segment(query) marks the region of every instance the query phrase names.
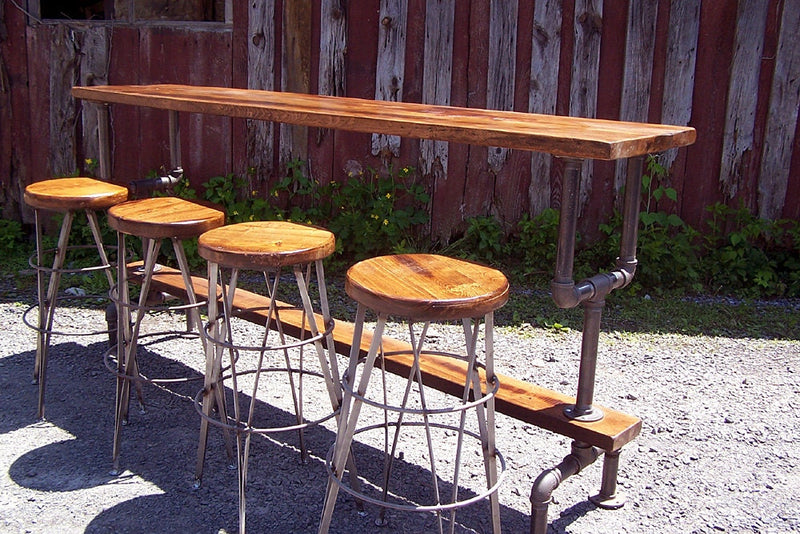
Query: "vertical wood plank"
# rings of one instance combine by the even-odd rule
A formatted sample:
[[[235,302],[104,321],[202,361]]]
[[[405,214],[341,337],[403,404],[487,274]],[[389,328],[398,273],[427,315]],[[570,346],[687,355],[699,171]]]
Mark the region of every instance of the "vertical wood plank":
[[[248,58],[248,72],[247,89],[274,90],[275,86],[275,0],[264,0],[260,2],[249,2],[247,42]],[[257,121],[247,120],[247,156],[252,177],[258,181],[266,181],[273,175],[274,147],[274,124],[269,121]]]
[[[28,29],[26,15],[15,8],[2,13],[4,35],[0,35],[0,206],[2,206],[2,217],[9,219],[20,219],[24,222],[31,222],[33,218],[32,210],[28,209],[23,202],[23,190],[33,178],[32,169],[34,155],[32,148],[33,130],[31,98],[28,67],[30,51],[26,45]]]
[[[655,29],[657,14],[658,0],[641,0],[630,4],[628,14],[624,77],[623,83],[620,114],[620,119],[624,121],[646,122],[649,105],[649,99],[652,75],[653,55],[655,44]],[[614,189],[617,194],[624,185],[627,173],[627,160],[617,160],[614,182]]]
[[[465,106],[470,107],[487,108],[488,64],[490,37],[491,0],[474,0],[469,3],[469,19],[467,25],[458,27],[467,28],[467,50],[466,95]],[[473,217],[490,215],[494,201],[494,177],[488,167],[488,146],[467,145],[466,174],[459,215],[460,219],[464,222]],[[462,222],[456,230],[462,230],[466,227]],[[450,164],[452,165],[454,158],[451,149]]]
[[[75,101],[71,94],[71,88],[77,83],[80,58],[76,34],[68,26],[60,25],[55,28],[51,44],[49,85],[50,89],[50,158],[51,171],[55,175],[64,175],[72,173],[77,170],[76,153],[76,133],[75,129],[77,108]]]
[[[341,96],[346,94],[345,64],[346,40],[346,25],[347,21],[346,12],[342,4],[342,0],[322,0],[321,4],[320,25],[320,41],[318,95]]]
[[[85,30],[82,41],[79,80],[80,85],[103,85],[108,84],[109,50],[110,42],[108,37],[109,29],[105,26],[90,26]],[[82,157],[95,159],[99,158],[97,109],[96,105],[82,105],[78,103],[81,109]]]
[[[723,190],[728,198],[734,197],[738,191],[742,178],[741,173],[746,163],[745,159],[753,149],[755,116],[757,101],[760,64],[768,3],[762,0],[744,0],[739,3],[734,40],[734,51],[731,69],[731,78],[728,91],[721,165],[719,180]]]
[[[345,0],[321,0],[318,17],[319,23],[319,40],[317,64],[318,70],[316,92],[321,95],[338,96],[346,96],[346,73],[347,27],[349,23]],[[328,183],[334,178],[333,157],[334,144],[336,132],[330,129],[312,128],[309,149],[309,173],[312,173],[314,178],[322,183]]]
[[[668,32],[661,114],[661,121],[666,124],[681,125],[688,125],[692,112],[692,102],[697,54],[697,44],[700,25],[700,0],[672,0],[670,8],[670,20]],[[661,164],[669,171],[678,153],[678,149],[670,149],[661,156]]]
[[[428,2],[426,6],[424,55],[422,101],[424,104],[450,105],[452,73],[455,0],[444,0],[435,2]],[[447,180],[449,143],[444,141],[421,140],[420,144],[422,172],[425,175],[433,174],[434,191]]]
[[[310,93],[310,88],[311,24],[311,0],[295,0],[283,3],[282,44],[283,42],[281,89],[285,91],[300,93]],[[280,154],[281,167],[291,160],[296,159],[306,161],[308,156],[308,127],[281,123],[280,128]]]
[[[726,98],[733,52],[733,29],[736,25],[737,5],[736,0],[726,0],[718,2],[701,2],[700,11],[701,29],[698,36],[696,70],[691,118],[691,125],[696,128],[699,134],[695,143],[682,152],[685,156],[685,173],[680,184],[674,175],[672,182],[681,197],[679,216],[687,223],[697,228],[701,228],[707,205],[724,200],[718,181],[722,156],[722,141],[726,110]],[[685,193],[681,193],[685,183]]]
[[[558,89],[558,78],[561,41],[562,10],[560,0],[536,1],[534,13],[534,25],[532,34],[531,77],[529,100],[529,113],[555,114]],[[531,155],[531,186],[529,190],[529,199],[532,215],[537,215],[550,206],[551,189],[550,178],[552,159],[551,155],[533,151]]]
[[[444,0],[426,3],[423,73],[423,82],[421,100],[424,104],[451,105],[451,90],[453,67],[455,6],[455,0]],[[457,178],[448,173],[448,162],[450,143],[444,141],[423,140],[419,141],[421,173],[431,185],[432,196],[431,209],[431,234],[435,239],[446,240],[452,228],[443,228],[446,220],[450,226],[454,217],[441,216],[441,211],[452,209],[452,205],[448,207],[442,199],[453,198],[453,194],[450,190],[457,182]]]
[[[149,153],[153,152],[153,147],[143,145],[140,137],[141,109],[133,106],[111,106],[110,111],[111,165],[111,178],[118,183],[124,183],[129,180],[142,177],[143,162],[150,158]],[[109,37],[111,42],[109,51],[110,61],[109,84],[141,84],[140,53],[141,43],[138,30],[133,27],[115,27]]]
[[[408,4],[407,0],[381,0],[379,19],[378,43],[375,88],[375,100],[380,100],[397,102],[403,100],[403,85],[405,61],[407,14]],[[399,156],[400,142],[400,137],[376,133],[372,135],[372,155],[380,155],[385,160],[391,156],[395,157]]]
[[[454,233],[458,231],[463,223],[464,201],[468,171],[470,167],[470,146],[462,143],[448,143],[446,155],[447,173],[432,179],[433,186],[430,206],[431,224],[431,237],[434,242],[448,243]],[[470,28],[471,13],[474,8],[473,2],[461,2],[453,0],[452,42],[451,81],[448,91],[450,105],[468,107],[471,93],[469,73],[470,58],[469,56],[471,36],[469,31],[456,31],[457,28]],[[435,39],[425,34],[425,54],[429,46],[436,46]],[[436,7],[437,2],[426,2],[426,10]],[[436,160],[432,160],[430,165],[435,172],[437,167]],[[426,27],[429,22],[426,14]]]
[[[574,47],[573,70],[570,87],[569,114],[573,116],[592,118],[596,116],[597,96],[598,89],[597,84],[600,54],[600,45],[602,25],[602,13],[603,5],[602,0],[576,0],[574,18]],[[591,193],[593,170],[593,165],[590,159],[582,161],[579,201],[580,210],[585,205]]]
[[[514,100],[516,65],[516,44],[518,9],[518,0],[492,0],[490,6],[489,37],[489,50],[487,79],[487,108],[499,110],[514,110]],[[507,160],[509,149],[502,147],[489,147],[488,154],[489,169],[496,174]]]
[[[758,184],[758,213],[761,218],[775,219],[780,217],[785,204],[792,154],[793,144],[800,107],[800,49],[798,45],[796,33],[800,25],[800,5],[794,2],[786,2],[783,8],[775,69],[771,88],[767,127]]]

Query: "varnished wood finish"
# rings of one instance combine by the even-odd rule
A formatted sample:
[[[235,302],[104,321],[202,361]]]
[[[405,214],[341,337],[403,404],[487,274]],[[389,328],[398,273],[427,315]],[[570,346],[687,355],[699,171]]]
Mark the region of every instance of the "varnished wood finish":
[[[642,422],[639,418],[605,407],[600,407],[606,416],[600,422],[586,423],[570,420],[563,413],[564,406],[574,404],[574,398],[536,385],[499,374],[500,387],[496,397],[496,410],[525,422],[573,439],[593,445],[607,451],[616,451],[634,439],[641,431]],[[424,383],[439,390],[459,396],[463,393],[465,365],[452,359],[431,354],[423,354],[420,364]],[[385,358],[387,370],[399,376],[407,377],[413,361],[410,344],[384,336],[383,347],[387,354]],[[239,288],[235,294],[234,307],[243,311],[241,317],[254,323],[264,325],[266,321],[268,298]],[[154,274],[152,288],[186,300],[186,294],[180,272],[163,266],[160,271]],[[300,338],[304,325],[301,311],[280,303],[280,320],[287,335]],[[348,356],[353,338],[353,324],[336,319],[333,331],[336,353]],[[193,277],[193,286],[198,299],[208,299],[208,287],[206,278]],[[363,357],[367,353],[372,337],[370,332],[365,331],[361,341],[360,351]],[[131,280],[141,279],[135,268],[142,264],[138,262],[129,266]],[[321,315],[316,315],[317,325],[324,324]],[[311,333],[305,330],[305,338]]]
[[[174,238],[185,239],[198,236],[204,232],[223,225],[225,221],[225,214],[221,209],[208,203],[187,200],[175,197],[156,197],[129,201],[112,207],[108,213],[108,223],[113,229],[126,234],[153,239],[163,239]]]
[[[26,204],[34,208],[62,212],[88,209],[97,210],[104,209],[127,200],[128,194],[127,188],[110,183],[87,177],[73,177],[47,180],[31,184],[26,187],[24,194],[24,200]]]
[[[198,253],[205,259],[227,267],[258,270],[308,263],[325,258],[335,251],[335,236],[330,231],[317,227],[284,221],[257,221],[230,225],[214,229],[201,235],[198,241]]]
[[[353,98],[227,88],[161,84],[138,86],[134,85],[73,87],[73,96],[93,102],[123,104],[198,113],[220,115],[370,133],[376,133],[545,152],[559,156],[610,160],[638,156],[691,144],[696,138],[695,128],[537,114],[399,102],[377,101]]]
[[[509,285],[505,276],[498,270],[471,262],[432,254],[403,254],[371,258],[353,265],[347,272],[345,290],[350,297],[376,311],[418,320],[455,320],[468,317],[480,317],[504,305],[508,299]]]

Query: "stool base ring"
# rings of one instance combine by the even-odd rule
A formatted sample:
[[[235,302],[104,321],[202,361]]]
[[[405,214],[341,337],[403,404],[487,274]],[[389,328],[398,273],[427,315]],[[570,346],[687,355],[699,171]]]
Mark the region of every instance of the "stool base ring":
[[[207,388],[203,388],[198,391],[194,398],[194,406],[201,418],[218,427],[229,430],[238,434],[262,434],[266,435],[306,429],[312,426],[316,426],[329,420],[338,415],[339,410],[334,411],[318,419],[303,422],[298,424],[281,427],[262,428],[258,427],[244,427],[239,424],[229,424],[209,416],[203,413],[203,397],[207,392]],[[307,370],[280,368],[269,368],[267,369],[262,369],[261,372],[289,372],[306,376],[310,376],[324,380],[324,376],[318,372]],[[251,369],[237,374],[238,377],[256,373],[257,369]]]
[[[399,413],[405,413],[423,415],[435,415],[462,412],[485,403],[494,398],[500,387],[500,383],[496,376],[485,382],[493,387],[487,390],[485,394],[481,397],[462,404],[439,408],[415,409],[381,403],[361,395],[352,388],[348,369],[342,374],[341,385],[343,390],[362,402],[373,407]],[[421,356],[430,355],[442,356],[462,361],[467,361],[466,357],[460,354],[440,351],[424,351]],[[384,353],[385,356],[408,354],[413,354],[413,351],[394,351]],[[365,358],[360,358],[359,364],[365,363]],[[476,363],[479,368],[484,368],[484,364]]]
[[[103,358],[105,367],[118,378],[134,382],[147,383],[159,385],[185,383],[203,380],[205,376],[201,375],[171,378],[149,378],[143,375],[133,376],[119,371],[116,361],[111,357],[117,353],[117,345],[115,344],[104,352]],[[140,335],[139,339],[150,337],[159,337],[160,339],[152,343],[158,343],[178,338],[198,338],[199,334],[192,332],[157,332],[144,335]]]
[[[32,323],[27,317],[34,309],[38,309],[39,303],[30,306],[23,312],[22,319],[23,323],[29,328],[39,333],[46,333],[52,335],[77,337],[108,334],[116,331],[112,329],[97,330],[91,331],[72,332],[60,330],[45,329]],[[108,300],[108,297],[103,295],[62,295],[57,298],[56,302],[75,300]]]
[[[506,470],[506,463],[502,454],[495,448],[494,454],[499,463],[500,469],[495,484],[481,493],[462,501],[433,505],[403,505],[374,498],[362,492],[357,491],[345,483],[333,473],[332,462],[335,444],[329,450],[326,456],[326,467],[330,476],[329,480],[333,481],[339,488],[356,498],[384,508],[389,508],[400,511],[423,512],[437,512],[453,510],[471,505],[487,498],[498,491],[500,486],[504,479]],[[398,422],[390,422],[386,424],[375,424],[356,430],[354,435],[373,430],[384,430],[386,426],[398,427]],[[458,432],[459,428],[452,425],[430,422],[427,424],[431,427]],[[477,433],[464,429],[463,434],[480,441],[480,437]],[[403,422],[401,426],[424,426],[425,422]]]

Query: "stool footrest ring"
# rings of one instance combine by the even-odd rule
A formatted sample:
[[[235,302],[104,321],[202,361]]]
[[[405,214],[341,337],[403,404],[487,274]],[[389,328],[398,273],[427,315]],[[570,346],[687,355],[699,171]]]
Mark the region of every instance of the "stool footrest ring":
[[[198,391],[194,398],[194,403],[195,409],[201,418],[214,425],[229,430],[238,434],[270,434],[301,430],[318,425],[333,418],[339,413],[338,409],[329,413],[318,419],[305,421],[302,423],[280,427],[272,427],[268,428],[260,427],[244,426],[240,423],[236,424],[235,420],[229,417],[228,418],[233,424],[224,422],[203,413],[203,396],[208,393],[207,388],[203,388]],[[320,373],[308,370],[280,368],[270,368],[266,369],[262,369],[261,372],[289,372],[317,378],[324,379],[324,376]],[[238,377],[256,373],[257,369],[251,369],[243,372],[237,373]]]
[[[361,395],[351,387],[349,371],[345,371],[341,380],[341,386],[344,391],[351,394],[353,398],[357,399],[366,404],[376,408],[389,410],[394,412],[424,415],[435,415],[462,412],[485,403],[494,398],[500,387],[500,382],[496,375],[485,381],[492,386],[481,397],[462,404],[439,408],[417,409],[384,404]],[[437,351],[425,351],[422,355],[427,354],[448,357],[466,362],[466,357],[460,354]],[[413,351],[394,351],[383,354],[387,356],[406,354],[413,354]],[[480,369],[485,367],[481,364],[475,363]],[[361,357],[359,364],[364,363],[365,359]],[[469,394],[472,395],[472,387]]]
[[[345,483],[333,472],[332,461],[335,445],[331,445],[326,457],[326,467],[330,475],[329,480],[333,481],[339,488],[356,498],[384,508],[389,508],[402,511],[423,512],[432,512],[452,510],[468,506],[485,499],[497,492],[505,477],[506,469],[506,463],[502,454],[496,448],[493,452],[499,463],[500,470],[495,483],[484,491],[469,498],[460,501],[430,505],[408,505],[395,503],[375,498],[354,489]],[[358,429],[354,435],[373,430],[384,430],[387,424],[380,423]],[[436,428],[458,432],[459,428],[452,425],[428,422],[428,426]],[[462,433],[480,441],[480,436],[474,432],[464,429]],[[401,426],[424,426],[425,422],[402,422]],[[398,427],[398,422],[389,422],[387,426]]]

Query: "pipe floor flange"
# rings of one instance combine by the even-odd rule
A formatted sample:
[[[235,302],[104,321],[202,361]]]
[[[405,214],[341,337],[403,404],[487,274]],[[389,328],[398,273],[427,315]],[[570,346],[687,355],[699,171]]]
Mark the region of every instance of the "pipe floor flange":
[[[614,510],[622,508],[625,504],[627,500],[623,495],[618,494],[611,496],[605,496],[601,494],[599,494],[589,497],[590,502],[599,508],[610,510]]]
[[[583,422],[594,422],[602,420],[604,417],[604,412],[600,409],[592,405],[589,410],[578,410],[576,405],[569,405],[564,408],[563,412],[566,417],[572,420]]]

